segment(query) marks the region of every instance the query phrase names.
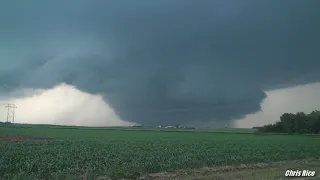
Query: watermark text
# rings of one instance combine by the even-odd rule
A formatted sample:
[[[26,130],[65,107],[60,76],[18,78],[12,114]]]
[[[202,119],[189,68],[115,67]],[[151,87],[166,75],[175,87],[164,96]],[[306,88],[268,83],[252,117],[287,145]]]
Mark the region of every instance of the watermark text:
[[[314,177],[316,173],[315,171],[309,170],[288,170],[285,172],[285,176],[288,177]]]

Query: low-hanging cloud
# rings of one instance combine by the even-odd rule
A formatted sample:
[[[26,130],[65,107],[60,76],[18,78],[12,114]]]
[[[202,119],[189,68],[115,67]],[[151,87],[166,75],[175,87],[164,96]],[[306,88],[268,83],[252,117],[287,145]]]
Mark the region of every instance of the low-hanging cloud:
[[[10,92],[13,98],[0,101],[0,104],[8,103],[17,105],[20,109],[17,109],[16,123],[48,124],[66,125],[89,126],[130,126],[136,124],[131,122],[127,122],[120,119],[114,110],[104,100],[102,96],[85,93],[69,85],[62,83],[50,89],[22,89],[18,91]]]
[[[5,2],[0,9],[1,34],[0,51],[1,60],[0,75],[0,83],[14,89],[33,88],[51,88],[60,83],[72,84],[82,91],[92,94],[100,94],[116,111],[122,120],[147,124],[162,124],[185,123],[193,121],[225,121],[227,125],[232,119],[237,119],[260,110],[260,104],[266,96],[264,91],[320,81],[319,61],[320,35],[319,7],[320,2],[316,0],[303,1],[297,0],[285,1],[265,0],[221,1],[162,0],[148,1],[144,0],[134,1],[64,1],[60,0],[49,2],[33,0],[26,3]]]

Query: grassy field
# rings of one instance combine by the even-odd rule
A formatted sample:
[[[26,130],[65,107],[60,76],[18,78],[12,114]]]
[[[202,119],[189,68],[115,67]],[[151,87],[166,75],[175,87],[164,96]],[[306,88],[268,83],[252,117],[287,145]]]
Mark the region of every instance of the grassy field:
[[[319,180],[320,178],[319,174],[313,177],[285,177],[284,174],[288,169],[302,170],[305,169],[311,169],[316,172],[320,172],[320,160],[308,159],[306,160],[298,160],[286,161],[267,163],[259,163],[255,164],[234,166],[235,165],[212,167],[207,167],[195,169],[187,170],[179,170],[171,172],[166,172],[150,174],[146,177],[153,180],[281,180],[285,179],[308,180]],[[142,176],[141,180],[146,178]]]
[[[131,179],[138,178],[147,174],[167,171],[172,172],[176,170],[217,166],[259,163],[267,163],[277,161],[305,159],[311,158],[320,159],[320,136],[292,135],[279,135],[257,134],[253,132],[239,132],[235,130],[225,133],[212,131],[208,133],[204,130],[182,131],[173,131],[143,130],[123,128],[84,128],[37,126],[25,127],[0,127],[0,139],[11,137],[36,137],[47,138],[46,142],[37,141],[18,143],[14,143],[6,141],[0,141],[0,179],[72,179],[79,179],[82,175],[89,179],[105,178],[116,179],[126,178]]]

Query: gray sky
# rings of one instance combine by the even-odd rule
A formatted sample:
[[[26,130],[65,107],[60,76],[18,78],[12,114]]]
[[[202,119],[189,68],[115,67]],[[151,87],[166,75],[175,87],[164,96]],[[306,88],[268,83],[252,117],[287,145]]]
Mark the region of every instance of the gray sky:
[[[2,89],[2,103],[8,101],[10,91],[26,91],[26,89],[49,89],[61,83],[72,85],[80,92],[76,95],[81,96],[85,94],[93,98],[98,95],[106,101],[90,101],[92,107],[100,103],[104,104],[101,111],[105,112],[111,109],[121,120],[152,125],[198,122],[215,126],[223,124],[234,125],[234,120],[246,118],[248,114],[254,114],[260,111],[266,97],[277,97],[278,89],[319,82],[320,78],[319,65],[320,49],[320,13],[319,9],[320,1],[314,0],[303,1],[299,0],[241,0],[203,0],[199,1],[187,0],[167,0],[107,1],[91,0],[49,1],[31,0],[27,2],[7,1],[1,2],[0,11],[0,57],[1,61],[0,72],[0,84],[5,85]],[[67,99],[73,107],[66,107],[59,115],[51,115],[61,122],[75,116],[74,108],[80,108],[76,99]],[[33,93],[17,93],[10,95],[11,99],[27,98]],[[56,96],[68,98],[56,88]],[[102,119],[110,116],[99,117],[90,111],[89,115]],[[53,103],[53,100],[42,100],[43,104]],[[271,107],[279,102],[273,99]],[[50,108],[52,113],[56,112],[55,108]],[[316,93],[311,99],[319,97]],[[302,97],[297,94],[291,98]],[[45,115],[36,117],[46,119]],[[84,120],[91,122],[89,116]],[[291,106],[284,103],[283,107]],[[62,86],[67,89],[72,86]],[[40,112],[35,110],[35,116]]]
[[[274,90],[267,92],[268,97],[262,102],[261,107],[261,111],[253,114],[248,115],[244,118],[240,120],[234,121],[234,125],[237,127],[245,127],[260,126],[271,123],[276,123],[274,122],[279,121],[280,117],[283,113],[293,113],[302,112],[309,113],[314,110],[318,110],[320,106],[320,83],[314,83],[306,85],[301,85],[291,88],[287,88]]]

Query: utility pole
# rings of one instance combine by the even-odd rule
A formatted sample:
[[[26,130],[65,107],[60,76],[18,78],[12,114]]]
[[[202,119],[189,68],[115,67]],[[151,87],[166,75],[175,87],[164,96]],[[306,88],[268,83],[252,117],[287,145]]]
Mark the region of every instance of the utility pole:
[[[7,112],[7,124],[11,118],[12,122],[13,123],[14,123],[15,115],[15,109],[18,108],[14,105],[16,104],[8,104],[4,107],[8,109]]]

